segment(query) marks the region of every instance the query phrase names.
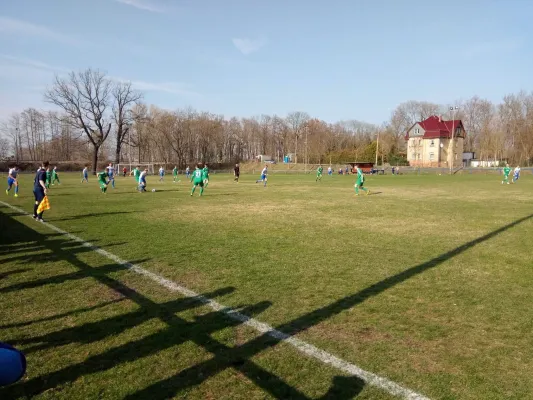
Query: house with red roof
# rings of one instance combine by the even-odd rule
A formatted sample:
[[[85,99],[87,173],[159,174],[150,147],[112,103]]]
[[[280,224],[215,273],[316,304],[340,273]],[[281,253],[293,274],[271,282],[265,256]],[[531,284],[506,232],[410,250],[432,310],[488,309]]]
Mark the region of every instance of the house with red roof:
[[[407,142],[407,158],[411,166],[436,167],[456,167],[462,165],[462,158],[464,146],[464,139],[466,134],[463,124],[461,120],[443,120],[441,116],[431,116],[423,121],[415,123],[407,132],[405,138]]]

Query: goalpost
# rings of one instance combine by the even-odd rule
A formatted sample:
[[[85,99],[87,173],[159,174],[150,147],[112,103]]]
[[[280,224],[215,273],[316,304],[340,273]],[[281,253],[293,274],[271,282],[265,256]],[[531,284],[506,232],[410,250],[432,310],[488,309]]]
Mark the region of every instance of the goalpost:
[[[126,175],[129,176],[134,168],[137,167],[142,171],[146,168],[148,170],[148,174],[150,175],[154,175],[155,171],[154,164],[152,163],[121,163],[114,165],[115,169],[115,174],[119,176],[123,176],[123,168],[125,167],[127,170]]]

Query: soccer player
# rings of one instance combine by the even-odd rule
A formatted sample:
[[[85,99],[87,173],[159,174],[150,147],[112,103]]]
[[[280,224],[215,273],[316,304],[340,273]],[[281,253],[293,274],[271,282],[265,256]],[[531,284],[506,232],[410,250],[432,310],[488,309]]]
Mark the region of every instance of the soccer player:
[[[146,192],[146,178],[148,171],[146,167],[140,174],[139,176],[139,180],[138,184],[139,184],[138,188],[139,192]]]
[[[234,168],[234,181],[236,181],[238,183],[240,175],[240,169],[239,164],[236,164]]]
[[[59,186],[61,184],[57,173],[57,166],[54,166],[54,167],[51,174],[51,181],[52,185],[55,185],[55,181],[57,181]]]
[[[81,183],[85,182],[84,181],[88,183],[88,168],[89,167],[85,166],[82,172],[82,179]]]
[[[45,179],[46,188],[49,189],[50,187],[52,177],[52,173],[49,166],[46,167],[45,176],[46,181]]]
[[[316,181],[321,181],[322,178],[323,168],[320,164],[317,169],[317,172]]]
[[[187,180],[188,179],[190,179],[190,170],[189,166],[187,166],[185,172]]]
[[[123,169],[123,177],[126,177],[127,172],[127,168],[125,166]]]
[[[161,166],[159,170],[159,182],[162,182],[164,178],[165,172],[165,170],[163,166]]]
[[[132,172],[135,180],[136,182],[137,187],[139,183],[140,172],[141,173],[138,166],[134,168]]]
[[[38,207],[43,200],[47,193],[47,188],[46,184],[47,180],[47,171],[49,171],[49,162],[46,160],[38,170],[35,177],[34,182],[34,189],[33,189],[35,200],[33,218],[40,222],[44,222],[43,218],[43,212],[37,214]]]
[[[509,177],[511,170],[511,169],[509,166],[509,164],[505,164],[507,165],[503,168],[503,172],[504,178],[503,176],[502,184],[506,183],[509,184]]]
[[[204,166],[202,170],[203,174],[204,187],[207,188],[209,181],[209,170],[207,164],[204,163]]]
[[[110,182],[114,190],[115,186],[115,168],[114,168],[112,163],[108,163],[110,164],[106,167],[107,176],[109,177],[109,180],[108,185]]]
[[[520,177],[521,170],[520,166],[517,166],[514,170],[512,182],[514,184]]]
[[[328,174],[330,177],[334,176],[332,175],[333,171],[331,166],[329,166],[328,169]]]
[[[204,186],[204,173],[202,168],[201,170],[201,164],[197,164],[196,168],[192,175],[191,180],[193,184],[191,192],[190,196],[191,195],[192,197],[194,193],[197,186],[200,186],[200,192],[199,196],[203,196]]]
[[[172,171],[173,177],[173,182],[179,181],[178,178],[178,169],[176,165]]]
[[[9,169],[8,173],[7,184],[8,186],[6,190],[6,194],[9,195],[9,192],[14,184],[15,187],[15,192],[14,197],[18,197],[18,191],[19,189],[17,176],[19,171],[17,165],[13,166],[15,167]]]
[[[364,180],[365,180],[363,172],[359,167],[360,166],[356,166],[357,179],[355,185],[354,184],[355,189],[355,193],[357,197],[359,194],[359,189],[361,189],[366,192],[366,196],[367,195],[371,192],[370,191],[364,187]]]
[[[105,194],[107,190],[108,185],[110,181],[107,181],[108,176],[109,178],[109,174],[107,171],[103,171],[97,174],[98,182],[100,186],[101,192]]]
[[[264,183],[264,187],[266,187],[267,183],[268,167],[266,164],[262,171],[260,179],[255,182],[257,183],[262,182]]]

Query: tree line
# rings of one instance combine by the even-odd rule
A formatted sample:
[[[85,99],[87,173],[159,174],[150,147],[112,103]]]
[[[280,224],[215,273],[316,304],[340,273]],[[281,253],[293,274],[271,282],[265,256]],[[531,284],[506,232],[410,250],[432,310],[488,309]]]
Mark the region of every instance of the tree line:
[[[268,155],[279,161],[290,154],[292,162],[304,162],[312,164],[342,163],[352,161],[375,161],[397,165],[406,164],[404,134],[415,123],[433,115],[441,115],[447,120],[446,106],[424,101],[410,101],[400,104],[393,112],[389,120],[379,125],[354,120],[329,123],[299,111],[284,116],[268,115],[237,119],[192,109],[168,110],[143,103],[143,94],[133,88],[131,83],[112,80],[100,71],[89,69],[81,72],[73,72],[64,77],[56,76],[51,86],[44,94],[44,100],[55,106],[56,111],[44,111],[30,108],[11,116],[0,124],[0,159],[35,161],[44,160],[90,162],[95,173],[99,160],[107,162],[153,162],[178,165],[181,169],[200,160],[213,164],[226,164],[256,159],[257,155]],[[454,118],[462,119],[467,133],[464,151],[474,151],[479,159],[506,159],[511,162],[529,166],[533,161],[533,93],[521,92],[505,96],[499,105],[477,96],[460,103]]]

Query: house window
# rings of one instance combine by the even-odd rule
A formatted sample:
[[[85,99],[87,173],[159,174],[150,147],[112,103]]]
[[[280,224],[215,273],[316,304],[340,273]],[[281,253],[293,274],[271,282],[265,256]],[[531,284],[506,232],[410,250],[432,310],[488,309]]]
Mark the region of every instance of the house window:
[[[434,145],[434,140],[431,140],[430,145],[430,147],[434,147],[435,143]]]
[[[434,153],[429,153],[429,157],[430,161],[434,161],[435,155]]]
[[[422,159],[421,158],[421,154],[419,152],[418,156],[418,160]]]
[[[414,132],[415,134],[419,134],[420,133],[420,129],[419,128],[415,128]]]

